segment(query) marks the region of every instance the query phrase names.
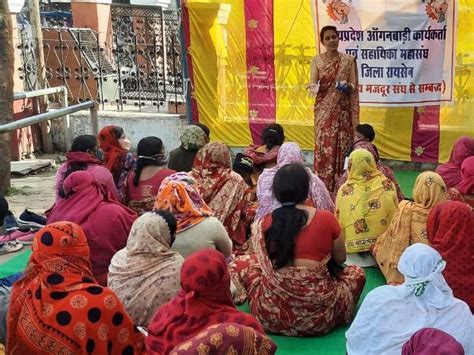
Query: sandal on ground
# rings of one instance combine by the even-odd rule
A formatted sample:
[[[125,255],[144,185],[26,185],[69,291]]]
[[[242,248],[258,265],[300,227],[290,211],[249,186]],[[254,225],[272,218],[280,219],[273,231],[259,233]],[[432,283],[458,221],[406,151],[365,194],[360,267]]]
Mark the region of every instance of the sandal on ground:
[[[0,246],[0,255],[6,254],[18,251],[23,248],[23,244],[19,243],[15,241],[11,241],[13,242],[7,242],[1,245]]]

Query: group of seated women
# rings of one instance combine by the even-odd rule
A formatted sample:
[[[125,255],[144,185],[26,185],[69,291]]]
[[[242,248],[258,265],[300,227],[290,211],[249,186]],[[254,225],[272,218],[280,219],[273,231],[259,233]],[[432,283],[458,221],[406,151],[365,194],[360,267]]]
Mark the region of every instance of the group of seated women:
[[[381,164],[368,127],[357,127],[369,135],[353,146],[348,158],[347,173],[341,179],[335,200],[317,175],[305,166],[302,151],[295,142],[284,142],[283,128],[275,123],[264,130],[262,144],[249,147],[232,162],[232,152],[221,142],[210,142],[207,126],[188,125],[183,132],[180,147],[169,153],[159,137],[145,137],[138,143],[136,155],[130,152],[130,143],[120,127],[106,126],[97,136],[80,136],[75,139],[65,164],[58,170],[56,204],[47,212],[48,224],[36,234],[32,247],[33,252],[24,276],[12,286],[7,321],[7,352],[13,354],[33,353],[192,354],[274,354],[277,347],[264,333],[292,336],[320,336],[337,327],[352,324],[346,335],[348,354],[412,354],[437,337],[469,354],[474,348],[471,335],[474,331],[474,275],[471,261],[474,245],[467,237],[474,225],[470,203],[474,185],[471,155],[465,156],[456,186],[447,187],[443,177],[434,172],[421,172],[415,183],[412,200],[404,200],[392,171]],[[374,289],[364,301],[354,321],[355,311],[366,281],[364,267],[379,267],[390,285]],[[250,314],[239,311],[233,304],[249,301]]]

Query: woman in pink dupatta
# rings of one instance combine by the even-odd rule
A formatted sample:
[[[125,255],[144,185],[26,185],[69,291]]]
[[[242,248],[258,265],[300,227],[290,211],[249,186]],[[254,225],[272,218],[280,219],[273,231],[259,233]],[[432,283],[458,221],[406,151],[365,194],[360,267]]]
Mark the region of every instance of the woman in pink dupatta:
[[[89,247],[93,274],[101,286],[107,286],[108,269],[111,259],[116,252],[125,247],[131,227],[137,216],[135,212],[119,203],[103,185],[97,182],[96,178],[89,171],[77,171],[68,176],[64,181],[63,186],[66,198],[57,202],[46,220],[48,224],[61,221],[73,222],[80,225],[86,234]]]
[[[439,166],[435,171],[442,177],[446,184],[447,188],[454,188],[460,183],[462,179],[461,174],[461,165],[465,159],[469,157],[474,155],[474,138],[469,137],[465,136],[458,139],[454,144],[449,161]]]
[[[276,173],[282,166],[292,163],[304,163],[302,152],[298,144],[293,142],[288,142],[283,144],[280,148],[277,159],[277,165],[269,169],[265,169],[259,178],[257,185],[257,192],[258,206],[255,218],[258,219],[278,208],[282,206],[273,195],[272,188],[273,180]],[[319,177],[308,168],[307,171],[311,178],[310,186],[310,190],[308,198],[310,203],[316,208],[325,210],[334,211],[334,204],[326,187]]]
[[[335,192],[335,186],[338,178],[343,172],[345,156],[353,141],[354,129],[359,120],[359,97],[357,71],[357,67],[354,57],[338,52],[338,45],[339,41],[336,26],[324,26],[320,34],[320,42],[326,48],[326,52],[314,57],[311,64],[311,80],[308,86],[311,95],[316,96],[315,109],[315,135],[314,170],[331,192]]]

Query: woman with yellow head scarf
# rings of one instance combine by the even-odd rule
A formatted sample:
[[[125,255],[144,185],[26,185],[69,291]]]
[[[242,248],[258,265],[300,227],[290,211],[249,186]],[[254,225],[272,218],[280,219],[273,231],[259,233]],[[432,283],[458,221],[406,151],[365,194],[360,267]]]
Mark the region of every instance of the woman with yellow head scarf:
[[[398,203],[397,195],[394,184],[377,169],[374,158],[371,153],[364,149],[356,149],[349,155],[349,175],[347,180],[338,191],[336,201],[336,214],[344,234],[347,253],[347,263],[362,266],[375,266],[375,261],[371,256],[369,252],[380,235],[384,233],[397,209]]]
[[[404,279],[403,275],[398,271],[397,266],[402,253],[411,245],[417,243],[429,244],[427,233],[427,224],[428,216],[433,207],[446,200],[446,196],[447,188],[441,176],[434,172],[428,171],[420,174],[416,180],[413,191],[413,201],[404,200],[400,202],[397,212],[385,233],[378,238],[373,251],[374,256],[388,284],[399,284],[403,283]]]

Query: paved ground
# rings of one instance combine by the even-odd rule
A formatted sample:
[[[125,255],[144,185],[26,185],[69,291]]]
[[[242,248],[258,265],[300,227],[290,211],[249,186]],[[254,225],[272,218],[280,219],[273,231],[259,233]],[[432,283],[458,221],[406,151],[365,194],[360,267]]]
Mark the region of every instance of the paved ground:
[[[30,175],[19,178],[12,178],[11,183],[13,192],[14,193],[6,197],[9,203],[11,211],[17,216],[23,212],[25,208],[34,212],[42,214],[46,210],[54,204],[55,194],[54,188],[55,176],[55,171],[48,171],[35,175]]]
[[[55,193],[54,189],[55,181],[55,169],[52,168],[35,175],[29,175],[22,177],[12,177],[11,184],[11,194],[5,197],[9,203],[10,209],[17,218],[26,208],[30,211],[41,214],[53,205],[55,198]],[[19,254],[19,252],[4,255],[0,255],[0,265]]]

